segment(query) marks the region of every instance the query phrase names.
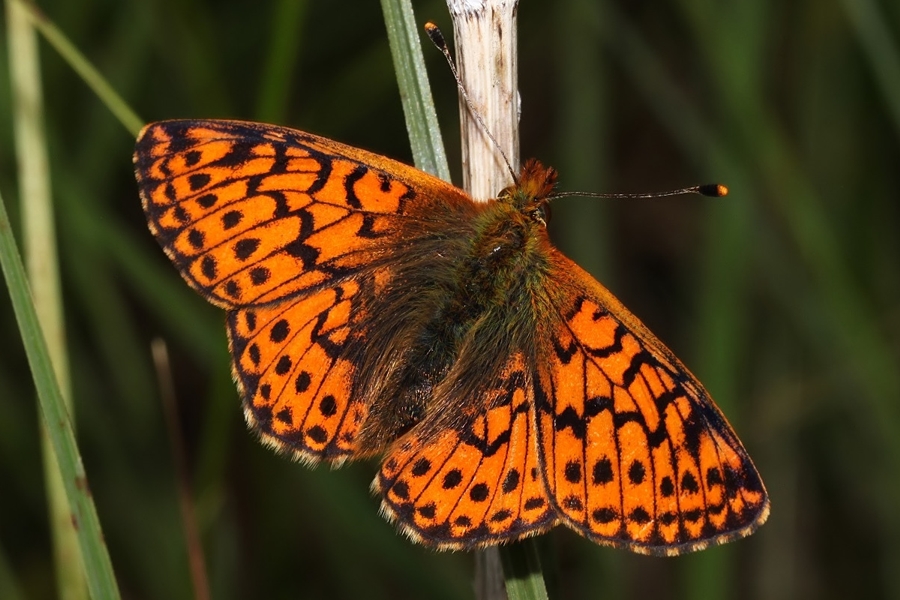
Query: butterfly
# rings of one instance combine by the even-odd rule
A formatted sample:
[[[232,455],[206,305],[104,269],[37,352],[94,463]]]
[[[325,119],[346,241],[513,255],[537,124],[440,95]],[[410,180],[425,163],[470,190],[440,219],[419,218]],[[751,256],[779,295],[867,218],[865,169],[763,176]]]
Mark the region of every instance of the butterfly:
[[[305,463],[340,463],[363,457],[384,456],[371,489],[381,497],[381,512],[413,540],[437,549],[473,549],[535,535],[562,523],[595,542],[646,554],[676,555],[747,536],[766,520],[770,506],[763,483],[743,445],[700,383],[679,360],[602,285],[551,245],[546,231],[547,205],[558,175],[534,160],[525,163],[515,183],[489,202],[479,204],[453,185],[391,159],[304,132],[267,124],[210,120],[176,120],[148,124],[139,135],[134,156],[137,183],[150,230],[187,283],[211,303],[225,309],[229,350],[246,420],[266,444]]]

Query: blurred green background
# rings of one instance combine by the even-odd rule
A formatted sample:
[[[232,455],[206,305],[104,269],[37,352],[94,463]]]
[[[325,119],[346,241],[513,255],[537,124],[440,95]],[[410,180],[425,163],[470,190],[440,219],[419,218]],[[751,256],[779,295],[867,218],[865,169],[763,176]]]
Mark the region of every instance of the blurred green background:
[[[770,521],[749,539],[694,555],[670,559],[643,557],[596,546],[561,528],[539,540],[552,598],[900,598],[900,24],[900,3],[886,0],[765,0],[630,2],[623,0],[523,0],[519,9],[522,153],[558,167],[562,190],[653,191],[719,179],[732,190],[728,199],[686,198],[638,201],[556,200],[551,233],[556,243],[604,283],[677,353],[705,384],[735,426],[765,479],[773,502]],[[472,598],[472,555],[434,553],[406,542],[377,513],[378,502],[367,491],[378,464],[366,461],[337,470],[304,468],[260,446],[246,430],[229,370],[222,314],[187,289],[146,229],[131,169],[132,139],[54,51],[42,42],[43,81],[77,427],[88,475],[121,588],[126,598],[188,598],[192,595],[172,455],[149,351],[150,339],[162,336],[169,345],[209,578],[214,598]],[[43,0],[39,5],[145,119],[224,116],[290,125],[408,161],[409,147],[379,3],[318,2]],[[0,578],[30,598],[55,597],[33,386],[6,293],[0,296]],[[0,46],[0,189],[18,228],[19,213],[6,43]],[[438,52],[424,48],[452,168],[458,173],[457,92]],[[419,24],[431,19],[452,32],[445,4],[430,0],[415,3]]]

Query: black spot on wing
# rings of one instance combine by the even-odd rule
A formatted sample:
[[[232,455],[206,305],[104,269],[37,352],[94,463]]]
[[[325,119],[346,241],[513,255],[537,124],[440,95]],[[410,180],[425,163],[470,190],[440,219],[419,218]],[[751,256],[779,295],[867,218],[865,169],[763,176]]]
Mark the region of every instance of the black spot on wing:
[[[578,462],[573,460],[568,462],[565,466],[564,471],[564,478],[570,483],[575,484],[580,483],[582,477],[581,464]]]
[[[490,489],[487,484],[483,483],[478,483],[470,489],[469,497],[472,501],[478,503],[483,502],[489,497]]]
[[[603,507],[605,508],[594,509],[591,516],[593,520],[601,524],[606,524],[619,519],[617,511],[609,507]]]
[[[281,319],[273,325],[269,336],[271,341],[277,344],[285,341],[290,333],[290,327],[288,321],[284,319]]]
[[[642,525],[647,523],[651,521],[651,518],[649,514],[645,509],[641,507],[636,507],[628,516],[629,520],[635,523]]]
[[[236,258],[241,261],[245,261],[250,258],[260,245],[260,240],[256,238],[243,238],[234,244],[233,251]]]
[[[218,200],[218,197],[213,193],[209,193],[200,197],[196,200],[199,205],[204,209],[208,209],[214,206]]]
[[[315,442],[320,444],[326,442],[328,438],[326,430],[319,425],[315,425],[306,430],[306,435]]]
[[[637,485],[643,482],[646,473],[645,468],[642,462],[638,460],[634,460],[629,467],[628,475],[631,483]]]
[[[196,191],[208,185],[211,179],[210,175],[205,173],[196,173],[188,176],[188,184],[192,191]]]
[[[268,268],[262,266],[258,266],[251,269],[250,274],[251,283],[257,286],[265,284],[269,279],[271,274]]]
[[[614,475],[612,468],[612,463],[608,457],[603,457],[595,462],[592,471],[592,483],[595,485],[603,485],[613,481]]]
[[[414,477],[420,477],[428,473],[431,469],[431,463],[424,457],[417,460],[412,469],[411,472]]]
[[[187,238],[190,245],[195,249],[199,250],[203,249],[205,243],[205,239],[203,233],[195,229],[191,229],[188,233]]]
[[[691,472],[687,471],[682,474],[681,489],[684,491],[692,495],[698,493],[700,490],[699,485],[695,476]]]
[[[292,361],[288,355],[282,355],[279,359],[275,367],[275,373],[280,376],[287,374],[290,370],[292,365]]]
[[[545,504],[545,499],[538,497],[534,497],[526,500],[523,506],[526,511],[531,511],[543,507]]]
[[[275,418],[281,422],[291,426],[292,422],[292,413],[290,409],[286,407],[276,413]]]
[[[462,482],[462,473],[459,469],[454,469],[448,472],[447,472],[443,479],[442,484],[442,488],[446,490],[454,489],[456,487]]]
[[[663,477],[660,483],[660,492],[662,497],[671,497],[674,493],[674,484],[671,478],[668,475]]]
[[[225,213],[222,217],[222,225],[225,230],[231,229],[237,226],[241,221],[243,216],[241,212],[236,210],[232,210]]]
[[[320,400],[319,407],[320,413],[327,418],[335,415],[338,409],[337,402],[333,395],[327,394]]]
[[[511,469],[505,477],[501,487],[503,493],[511,493],[519,486],[520,476],[518,469]]]
[[[192,150],[184,153],[184,158],[185,166],[190,167],[194,166],[199,162],[202,157],[202,153],[197,150]]]
[[[295,380],[295,389],[297,393],[302,393],[308,390],[311,382],[311,374],[307,371],[301,371],[297,376]]]
[[[201,272],[206,279],[210,281],[215,280],[217,273],[217,263],[214,257],[206,254],[201,260]]]
[[[409,498],[409,488],[407,482],[400,480],[395,482],[391,488],[391,490],[397,497],[405,500]]]

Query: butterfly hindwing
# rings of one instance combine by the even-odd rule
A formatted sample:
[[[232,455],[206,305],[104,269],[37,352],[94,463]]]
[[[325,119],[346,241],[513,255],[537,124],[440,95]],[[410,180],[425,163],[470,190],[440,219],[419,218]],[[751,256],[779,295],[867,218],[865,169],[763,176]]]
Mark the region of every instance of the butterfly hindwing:
[[[302,460],[313,463],[322,458],[338,463],[353,455],[356,449],[356,437],[366,417],[367,407],[351,394],[357,366],[345,356],[348,343],[358,343],[359,323],[365,317],[359,301],[364,286],[355,279],[314,292],[299,300],[230,310],[226,319],[235,377],[244,398],[244,410],[248,421],[260,434],[265,442]]]
[[[537,447],[532,420],[532,391],[531,378],[519,354],[507,361],[501,374],[489,383],[485,397],[468,399],[471,403],[487,407],[458,427],[441,428],[435,435],[423,434],[423,428],[414,429],[387,454],[373,488],[383,496],[382,511],[414,539],[427,545],[445,549],[473,548],[516,539],[546,530],[556,522],[538,468]]]
[[[699,382],[633,315],[583,270],[554,250],[546,303],[559,318],[543,329],[535,400],[540,457],[550,497],[566,524],[597,542],[645,553],[673,555],[751,534],[768,516],[768,500],[761,479],[738,438]]]
[[[214,304],[227,308],[272,302],[314,290],[371,268],[377,260],[387,261],[401,225],[405,220],[427,218],[438,198],[445,207],[471,202],[455,187],[401,163],[313,135],[277,126],[241,122],[192,120],[159,122],[146,126],[137,140],[134,164],[145,211],[151,230],[188,283]]]

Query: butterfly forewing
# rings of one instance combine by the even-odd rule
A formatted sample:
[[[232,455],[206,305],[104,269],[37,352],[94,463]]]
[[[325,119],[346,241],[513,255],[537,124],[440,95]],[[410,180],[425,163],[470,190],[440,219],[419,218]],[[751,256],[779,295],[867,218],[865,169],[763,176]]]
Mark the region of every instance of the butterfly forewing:
[[[228,121],[186,120],[149,124],[138,138],[134,155],[136,175],[150,229],[184,278],[210,302],[230,309],[227,324],[235,376],[243,396],[246,418],[266,442],[303,460],[314,461],[324,458],[337,462],[358,454],[355,439],[368,411],[356,384],[361,353],[350,348],[348,343],[365,344],[361,322],[372,317],[375,287],[391,277],[391,267],[417,253],[416,239],[435,231],[444,236],[448,228],[447,209],[472,206],[472,201],[453,186],[401,163],[313,135],[269,125]]]
[[[147,126],[138,138],[135,154],[136,175],[150,229],[188,282],[211,302],[224,307],[264,304],[304,293],[371,269],[375,263],[388,261],[403,220],[428,217],[439,198],[443,206],[468,201],[456,188],[406,165],[309,134],[272,126],[237,121],[163,121]],[[417,196],[416,190],[434,192],[426,196]]]
[[[750,534],[768,515],[768,501],[760,477],[738,438],[698,381],[635,317],[583,270],[554,250],[545,307],[556,316],[541,332],[535,405],[540,455],[549,495],[567,524],[597,542],[653,554],[679,554]]]

